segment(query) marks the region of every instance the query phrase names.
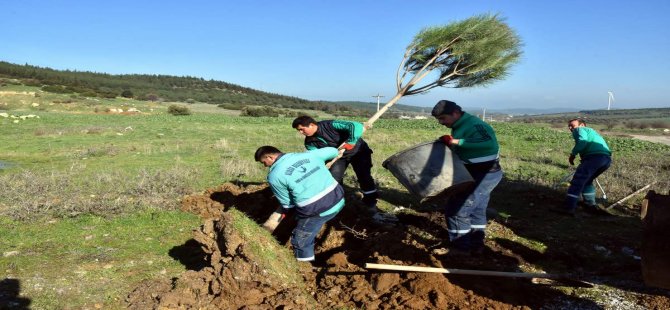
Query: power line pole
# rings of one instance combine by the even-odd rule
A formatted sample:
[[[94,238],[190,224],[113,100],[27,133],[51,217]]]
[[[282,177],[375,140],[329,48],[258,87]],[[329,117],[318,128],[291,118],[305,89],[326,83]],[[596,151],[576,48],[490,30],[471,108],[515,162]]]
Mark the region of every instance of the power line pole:
[[[377,98],[377,112],[379,111],[380,107],[380,98],[386,97],[378,94],[380,93],[376,94],[378,95],[372,96],[373,98]]]

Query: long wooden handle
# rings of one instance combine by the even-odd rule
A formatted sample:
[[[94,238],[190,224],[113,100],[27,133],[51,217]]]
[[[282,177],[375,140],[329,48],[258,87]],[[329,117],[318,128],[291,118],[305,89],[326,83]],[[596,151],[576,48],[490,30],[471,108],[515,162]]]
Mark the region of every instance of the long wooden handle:
[[[390,270],[405,271],[424,272],[441,273],[458,274],[473,275],[496,276],[508,277],[525,278],[537,278],[560,279],[565,277],[560,275],[543,273],[530,273],[510,272],[494,271],[478,270],[456,269],[450,269],[430,267],[410,266],[396,265],[382,264],[366,263],[365,267],[368,269],[377,269]]]
[[[639,193],[647,189],[653,184],[656,182],[653,182],[641,188],[629,195],[623,198],[611,205],[605,208],[607,210],[608,210],[616,206],[616,205],[620,205],[620,204],[634,196]]]

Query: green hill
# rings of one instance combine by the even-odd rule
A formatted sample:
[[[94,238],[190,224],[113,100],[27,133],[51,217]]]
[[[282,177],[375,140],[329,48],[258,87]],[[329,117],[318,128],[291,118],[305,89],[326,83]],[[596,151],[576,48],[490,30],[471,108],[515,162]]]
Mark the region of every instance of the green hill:
[[[9,79],[13,79],[24,85],[41,87],[43,91],[76,95],[86,97],[112,98],[121,97],[151,101],[200,102],[217,105],[223,108],[240,110],[247,106],[269,106],[274,108],[320,110],[334,115],[357,116],[372,115],[376,108],[376,103],[312,101],[290,96],[265,92],[242,86],[225,82],[188,76],[181,77],[165,75],[128,74],[116,75],[83,71],[59,70],[28,65],[19,65],[0,61],[0,78],[4,78],[0,83],[12,83]],[[395,105],[394,110],[384,116],[389,117],[399,112],[420,112],[421,108],[402,105]]]

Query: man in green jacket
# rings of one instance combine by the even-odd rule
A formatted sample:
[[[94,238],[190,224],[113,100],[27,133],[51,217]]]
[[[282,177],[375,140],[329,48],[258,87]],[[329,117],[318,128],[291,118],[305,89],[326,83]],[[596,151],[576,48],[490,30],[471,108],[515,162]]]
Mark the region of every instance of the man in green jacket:
[[[472,190],[455,194],[449,198],[445,207],[445,213],[450,244],[453,253],[464,254],[481,252],[484,248],[485,229],[487,224],[486,211],[490,198],[490,194],[502,179],[503,173],[499,163],[499,147],[494,130],[490,125],[476,117],[463,111],[456,103],[446,100],[441,100],[434,107],[431,114],[437,119],[439,123],[451,129],[451,135],[445,135],[439,138],[452,149],[464,163],[467,170],[474,179],[475,185]]]
[[[350,163],[356,175],[363,196],[362,200],[371,216],[379,215],[376,205],[378,196],[376,185],[371,173],[372,163],[372,150],[362,138],[364,130],[363,124],[358,122],[341,120],[329,120],[317,121],[309,116],[298,116],[292,123],[292,127],[305,137],[304,142],[306,150],[313,150],[328,147],[342,148],[344,151],[342,156],[330,167],[330,171],[334,178],[342,185],[345,172]]]
[[[336,157],[339,153],[336,148],[328,147],[301,153],[284,153],[272,146],[261,146],[255,153],[255,160],[270,168],[267,179],[272,191],[281,204],[275,213],[284,214],[291,209],[295,209],[297,224],[292,233],[291,241],[297,261],[311,261],[315,260],[314,251],[314,240],[320,230],[325,223],[336,216],[344,205],[344,191],[342,187],[331,175],[324,163]]]
[[[586,212],[600,214],[604,212],[596,206],[596,190],[592,182],[611,166],[611,152],[606,142],[601,135],[597,133],[594,129],[587,127],[585,122],[580,119],[573,119],[568,122],[568,127],[575,141],[575,145],[572,150],[568,160],[570,165],[574,165],[574,161],[577,154],[579,154],[581,161],[577,168],[568,188],[566,200],[564,207],[555,211],[572,216],[574,216],[581,194],[584,200],[584,208]]]

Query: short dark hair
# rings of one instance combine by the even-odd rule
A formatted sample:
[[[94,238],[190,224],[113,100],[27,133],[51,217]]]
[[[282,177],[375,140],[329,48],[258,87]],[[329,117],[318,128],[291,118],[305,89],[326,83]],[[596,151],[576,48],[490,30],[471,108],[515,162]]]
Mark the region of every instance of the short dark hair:
[[[283,153],[280,150],[273,146],[260,146],[256,151],[254,156],[255,160],[256,161],[260,161],[260,159],[264,156],[268,154],[279,154]]]
[[[462,114],[462,109],[460,106],[453,102],[448,100],[440,100],[434,107],[431,113],[432,116],[437,118],[438,116],[446,114],[450,114],[456,111]]]
[[[300,125],[304,127],[306,127],[310,125],[311,124],[317,124],[316,120],[309,116],[305,115],[301,116],[300,116],[293,120],[292,124],[292,128],[296,129]]]
[[[584,120],[580,118],[575,118],[570,120],[569,119],[568,124],[569,124],[574,121],[578,121],[578,124],[581,125],[586,125],[586,124],[585,120]]]

